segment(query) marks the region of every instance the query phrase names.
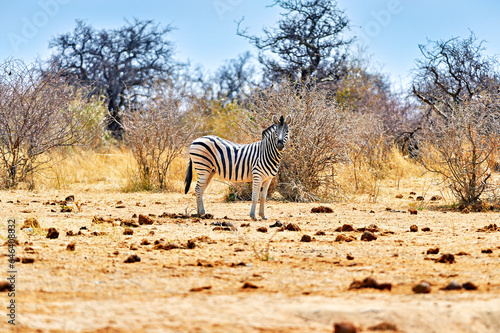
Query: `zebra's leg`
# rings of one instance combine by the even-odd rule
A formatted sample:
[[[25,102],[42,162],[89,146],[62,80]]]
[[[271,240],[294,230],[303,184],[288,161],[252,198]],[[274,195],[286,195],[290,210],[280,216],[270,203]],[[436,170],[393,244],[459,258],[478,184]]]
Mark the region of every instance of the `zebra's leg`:
[[[262,177],[259,175],[253,177],[252,190],[252,203],[250,212],[250,216],[253,220],[257,220],[255,214],[256,207],[259,197],[260,191],[262,184]]]
[[[195,190],[197,198],[197,207],[198,215],[203,216],[201,215],[205,215],[205,210],[203,202],[203,194],[205,190],[209,184],[215,174],[215,171],[211,171],[209,174],[209,172],[198,174],[198,179]]]
[[[265,211],[265,203],[267,196],[268,190],[272,180],[272,178],[263,182],[261,187],[260,198],[260,208],[259,213],[260,217],[264,220],[267,220],[267,216],[266,218],[264,211]]]

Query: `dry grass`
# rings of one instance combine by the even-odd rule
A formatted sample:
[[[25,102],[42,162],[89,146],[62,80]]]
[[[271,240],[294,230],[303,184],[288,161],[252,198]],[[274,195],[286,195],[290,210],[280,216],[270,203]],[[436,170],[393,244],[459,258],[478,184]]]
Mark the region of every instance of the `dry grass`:
[[[51,156],[53,163],[45,168],[36,176],[38,187],[48,189],[64,189],[93,186],[92,188],[100,190],[117,190],[123,187],[127,179],[127,175],[134,166],[134,161],[129,151],[114,147],[99,152],[94,150],[74,149],[70,151],[63,151],[53,152]]]
[[[402,154],[397,148],[392,148],[385,156],[375,163],[371,163],[365,160],[358,164],[355,173],[353,164],[339,165],[337,172],[337,181],[346,193],[366,193],[371,191],[376,183],[383,182],[399,189],[402,181],[417,177],[421,177],[426,170],[418,164]]]
[[[70,151],[65,151],[53,152],[51,158],[53,162],[36,175],[36,182],[41,189],[86,189],[90,187],[94,190],[131,192],[138,191],[142,189],[139,185],[136,171],[138,167],[131,151],[125,148],[112,147],[98,151],[79,149],[73,149]],[[181,191],[186,165],[186,161],[184,157],[179,157],[174,160],[169,173],[168,188],[171,191]]]
[[[38,189],[49,190],[90,190],[100,192],[114,191],[121,192],[133,192],[144,191],[140,185],[136,170],[137,165],[129,149],[113,147],[106,150],[97,151],[78,149],[56,153],[51,157],[53,161],[59,161],[41,171],[37,176]],[[419,195],[436,194],[446,198],[450,197],[446,192],[443,185],[434,181],[430,174],[424,175],[424,169],[400,153],[397,149],[393,149],[385,156],[385,163],[379,163],[380,167],[376,170],[367,163],[363,163],[358,171],[357,178],[364,185],[355,190],[352,165],[338,165],[335,180],[341,188],[342,196],[329,199],[334,200],[342,199],[347,202],[365,202],[376,203],[381,201],[385,197],[393,197],[406,188],[410,188]],[[184,155],[173,160],[168,176],[168,191],[182,193],[185,171],[187,160]],[[207,191],[222,201],[227,198],[231,184],[221,181],[214,181]],[[269,194],[276,199],[284,200],[278,193]]]

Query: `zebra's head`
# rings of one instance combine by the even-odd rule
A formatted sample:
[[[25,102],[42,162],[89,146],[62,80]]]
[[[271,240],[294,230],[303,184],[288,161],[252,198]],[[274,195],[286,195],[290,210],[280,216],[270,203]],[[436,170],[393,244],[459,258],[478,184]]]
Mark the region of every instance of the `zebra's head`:
[[[273,116],[273,121],[276,127],[275,136],[277,149],[281,152],[283,150],[286,143],[288,139],[288,131],[289,133],[288,125],[292,123],[291,122],[292,118],[289,114],[285,119],[282,115],[280,118]]]

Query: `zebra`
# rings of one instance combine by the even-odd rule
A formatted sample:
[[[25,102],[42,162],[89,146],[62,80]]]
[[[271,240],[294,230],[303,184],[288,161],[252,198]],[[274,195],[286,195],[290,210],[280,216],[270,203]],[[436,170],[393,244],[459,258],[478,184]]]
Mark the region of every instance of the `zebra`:
[[[192,171],[193,165],[197,172],[198,178],[195,190],[197,199],[197,210],[200,217],[206,213],[203,202],[203,193],[215,174],[226,180],[236,182],[252,182],[252,203],[249,216],[256,221],[255,211],[257,202],[260,197],[260,204],[259,215],[263,220],[267,220],[264,211],[264,205],[272,178],[277,174],[285,145],[288,139],[289,130],[288,126],[293,120],[289,114],[286,118],[273,116],[273,124],[262,132],[262,140],[249,144],[239,144],[211,135],[201,137],[193,141],[188,152],[190,156],[186,172],[185,183],[185,194],[188,193],[192,179]]]

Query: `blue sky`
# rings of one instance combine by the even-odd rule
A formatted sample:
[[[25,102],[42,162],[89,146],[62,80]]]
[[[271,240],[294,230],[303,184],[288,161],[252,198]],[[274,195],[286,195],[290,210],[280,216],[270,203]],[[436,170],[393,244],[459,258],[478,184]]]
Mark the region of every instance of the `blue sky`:
[[[251,34],[259,34],[264,26],[273,26],[280,17],[278,7],[267,8],[273,0],[121,0],[24,0],[12,1],[0,0],[0,61],[10,57],[17,58],[30,62],[39,57],[45,60],[50,54],[48,43],[51,37],[74,29],[76,19],[82,19],[97,28],[112,28],[122,26],[125,18],[153,19],[162,24],[171,24],[177,28],[170,36],[177,49],[176,58],[182,61],[190,60],[191,64],[203,66],[207,70],[213,71],[227,60],[231,59],[248,50],[255,55],[256,51],[245,39],[236,35],[236,22],[245,16],[244,24]],[[338,0],[339,7],[345,10],[352,23],[352,32],[365,47],[366,56],[370,56],[374,67],[389,75],[394,83],[404,85],[408,83],[410,71],[419,55],[418,44],[426,43],[427,38],[434,40],[447,39],[453,36],[467,37],[470,29],[481,39],[486,41],[486,52],[491,55],[500,53],[500,1],[494,0],[465,1],[457,0]]]

